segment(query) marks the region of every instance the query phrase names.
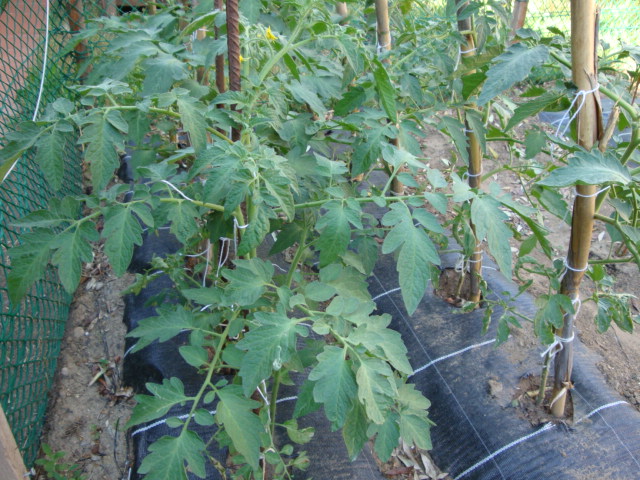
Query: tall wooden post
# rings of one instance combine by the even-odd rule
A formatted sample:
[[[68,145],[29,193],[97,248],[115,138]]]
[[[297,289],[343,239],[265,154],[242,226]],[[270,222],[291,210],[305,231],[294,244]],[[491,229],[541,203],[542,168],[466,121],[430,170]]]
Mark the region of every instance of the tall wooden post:
[[[596,49],[595,41],[596,29],[596,10],[594,0],[571,0],[571,31],[572,77],[574,83],[585,98],[577,117],[577,139],[579,144],[589,151],[598,139],[599,134],[598,130],[600,110],[596,100],[597,90]],[[574,203],[570,241],[566,261],[566,270],[561,283],[561,293],[569,296],[574,305],[579,305],[579,287],[588,265],[588,260],[594,219],[597,185],[577,185]],[[572,344],[575,315],[568,312],[563,317],[563,327],[556,334],[563,347],[555,354],[554,381],[551,410],[554,415],[559,417],[564,415],[567,393],[571,387],[571,378],[573,358]]]
[[[468,168],[469,186],[476,189],[481,186],[482,164],[482,153],[481,146],[476,133],[470,127],[465,109],[464,115],[465,128],[468,145],[468,151],[469,163]],[[477,239],[475,225],[471,221],[471,228],[476,239],[474,251],[469,259],[470,265],[469,269],[470,277],[470,290],[468,300],[472,302],[479,302],[481,298],[480,283],[482,276],[482,247],[481,243],[482,239]],[[461,57],[472,57],[476,56],[475,38],[473,32],[472,17],[468,17],[463,19],[458,20],[458,30],[463,36],[465,41],[461,47]],[[467,6],[469,0],[457,0],[458,14]],[[467,106],[468,109],[476,110],[479,108],[473,103]]]
[[[512,13],[511,30],[510,34],[511,38],[515,37],[516,31],[524,26],[528,5],[528,0],[515,0]]]
[[[28,476],[22,457],[8,423],[3,410],[0,405],[0,478],[4,480],[22,480]]]

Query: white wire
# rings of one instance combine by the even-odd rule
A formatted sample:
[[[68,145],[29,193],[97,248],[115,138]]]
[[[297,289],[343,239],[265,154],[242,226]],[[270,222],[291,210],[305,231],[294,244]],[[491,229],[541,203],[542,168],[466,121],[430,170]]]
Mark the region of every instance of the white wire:
[[[32,117],[32,121],[35,121],[38,115],[43,92],[47,66],[48,54],[48,47],[50,32],[49,33],[50,15],[50,4],[49,0],[46,0],[45,5],[46,18],[45,19],[45,33],[44,46],[43,61],[40,82],[38,94],[34,111]],[[11,166],[2,179],[3,183],[9,176],[18,163],[18,158]]]

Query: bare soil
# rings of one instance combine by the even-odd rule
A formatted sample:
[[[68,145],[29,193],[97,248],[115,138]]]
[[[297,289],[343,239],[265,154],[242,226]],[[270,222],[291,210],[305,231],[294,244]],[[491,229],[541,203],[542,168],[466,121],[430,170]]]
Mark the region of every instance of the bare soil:
[[[125,328],[122,322],[123,305],[120,293],[129,281],[128,277],[116,279],[103,260],[102,252],[97,252],[94,264],[88,267],[86,277],[74,300],[60,359],[56,383],[52,391],[46,431],[42,439],[55,450],[68,452],[66,461],[79,464],[88,480],[118,480],[127,478],[130,462],[124,426],[133,406],[130,392],[120,381],[124,343]],[[610,386],[617,391],[631,404],[640,410],[640,337],[626,333],[613,326],[603,334],[598,333],[593,320],[596,312],[595,304],[585,301],[581,306],[577,323],[577,333],[582,342],[602,358],[598,365]],[[424,143],[428,164],[433,168],[447,168],[453,157],[450,140],[433,129]],[[617,280],[617,291],[640,294],[640,274],[634,265],[619,264],[608,270]],[[570,228],[562,221],[546,214],[542,220],[550,232],[550,240],[557,258],[565,257]],[[412,478],[422,457],[419,452],[406,451],[404,455],[410,459],[403,463],[398,461],[385,467],[390,478]],[[485,182],[496,181],[518,201],[527,202],[522,186],[515,176],[502,174]],[[609,252],[609,241],[603,225],[595,225],[592,254],[596,258],[605,258]],[[523,329],[515,331],[512,340],[521,350],[540,347],[530,325],[524,325]],[[488,151],[490,158],[485,167],[485,172],[509,160],[504,145],[490,144]],[[534,278],[530,293],[537,295],[549,291],[545,279]],[[587,280],[583,286],[583,299],[590,295],[592,287]],[[640,302],[636,299],[633,304],[633,315],[640,313]],[[513,222],[522,229],[527,227],[514,217]],[[545,260],[541,252],[533,252],[541,260]],[[443,478],[439,472],[432,478]]]

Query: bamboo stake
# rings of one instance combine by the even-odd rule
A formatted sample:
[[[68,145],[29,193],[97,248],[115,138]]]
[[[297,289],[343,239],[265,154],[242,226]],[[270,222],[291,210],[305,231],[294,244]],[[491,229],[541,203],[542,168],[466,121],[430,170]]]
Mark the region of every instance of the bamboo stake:
[[[579,287],[587,267],[591,241],[596,199],[596,185],[578,185],[574,202],[571,235],[566,261],[567,269],[562,279],[560,292],[568,296],[574,305],[579,305]],[[571,0],[571,23],[572,79],[580,91],[589,92],[597,85],[596,64],[595,26],[596,12],[594,0]],[[558,333],[563,348],[555,354],[554,381],[551,410],[554,416],[559,417],[564,416],[567,393],[571,386],[571,378],[573,359],[573,343],[567,339],[573,339],[575,314],[565,313],[563,319],[563,327]],[[584,103],[577,116],[577,142],[586,149],[591,149],[599,137],[600,113],[596,93],[585,94]]]
[[[513,39],[515,36],[517,30],[523,27],[525,22],[529,0],[515,0],[513,8],[512,16],[510,37]]]
[[[377,43],[376,47],[379,52],[391,50],[391,36],[389,22],[388,0],[375,0],[375,7],[377,22]],[[392,180],[391,189],[394,195],[404,195],[404,185],[396,178]],[[398,137],[390,139],[390,143],[397,148],[401,148],[399,138]],[[381,61],[388,66],[391,63],[388,57]],[[392,172],[392,167],[386,165],[390,173]],[[400,132],[400,125],[397,124],[398,136]]]
[[[337,2],[336,5],[336,13],[342,18],[340,24],[348,15],[348,8],[346,3],[344,2]]]
[[[239,29],[239,4],[238,0],[227,0],[226,5],[227,17],[227,37],[228,57],[229,79],[229,88],[233,91],[241,91],[241,66],[240,57],[241,55]],[[232,128],[232,140],[236,141],[240,140],[241,134],[239,128]],[[232,110],[236,110],[236,105],[232,105]]]
[[[197,80],[203,85],[209,86],[209,74],[208,69],[205,69],[205,67],[198,67],[197,72]],[[197,30],[196,35],[197,40],[205,40],[207,33],[207,29],[203,27]]]
[[[22,457],[4,413],[1,405],[0,407],[0,477],[4,480],[21,480],[27,477],[28,474],[24,465]]]
[[[465,130],[468,142],[468,153],[469,159],[468,174],[469,178],[468,182],[470,187],[477,189],[481,187],[482,163],[482,152],[480,144],[476,135],[472,130],[466,117],[466,109],[464,115]],[[482,277],[482,250],[481,239],[477,238],[475,225],[470,221],[471,228],[473,232],[476,242],[474,250],[470,258],[470,289],[468,301],[473,302],[479,302],[481,297],[480,285],[480,281]],[[472,57],[476,56],[475,38],[474,37],[471,16],[458,21],[458,30],[465,37],[465,42],[461,48],[461,57]],[[457,0],[458,10],[459,14],[468,3],[468,0]],[[473,102],[466,108],[474,110],[478,110],[478,108]]]

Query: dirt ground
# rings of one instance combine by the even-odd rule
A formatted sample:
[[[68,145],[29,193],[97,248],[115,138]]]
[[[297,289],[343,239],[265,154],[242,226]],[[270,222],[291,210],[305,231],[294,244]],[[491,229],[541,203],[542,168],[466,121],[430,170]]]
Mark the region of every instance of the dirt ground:
[[[124,427],[133,405],[129,390],[121,383],[119,377],[122,367],[125,328],[122,322],[123,303],[119,294],[128,283],[128,278],[115,278],[108,267],[101,252],[97,252],[95,262],[86,269],[87,277],[76,294],[58,367],[57,382],[52,391],[47,425],[43,440],[56,451],[67,451],[66,461],[80,465],[80,470],[88,480],[118,480],[128,478],[129,452]],[[627,334],[614,326],[602,335],[597,332],[593,320],[596,310],[593,302],[583,302],[577,322],[578,335],[584,344],[602,357],[599,367],[609,384],[630,403],[640,410],[640,336]],[[440,167],[452,159],[450,139],[435,131],[430,131],[426,142],[427,162],[433,167]],[[615,265],[608,271],[616,278],[618,291],[640,294],[640,276],[635,265]],[[564,258],[569,235],[569,227],[554,217],[546,216],[545,221],[557,258]],[[608,238],[603,225],[596,224],[593,236],[593,258],[604,258],[609,252]],[[486,182],[497,181],[517,199],[524,199],[522,187],[514,176],[502,175]],[[516,332],[512,341],[529,348],[539,345],[530,325],[525,325],[522,331]],[[506,159],[506,148],[502,145],[492,144],[485,172]],[[530,291],[534,295],[547,292],[547,285],[541,279],[535,279]],[[591,287],[587,279],[583,288],[583,299],[589,296]],[[640,301],[635,299],[633,305],[635,315],[640,314]]]

